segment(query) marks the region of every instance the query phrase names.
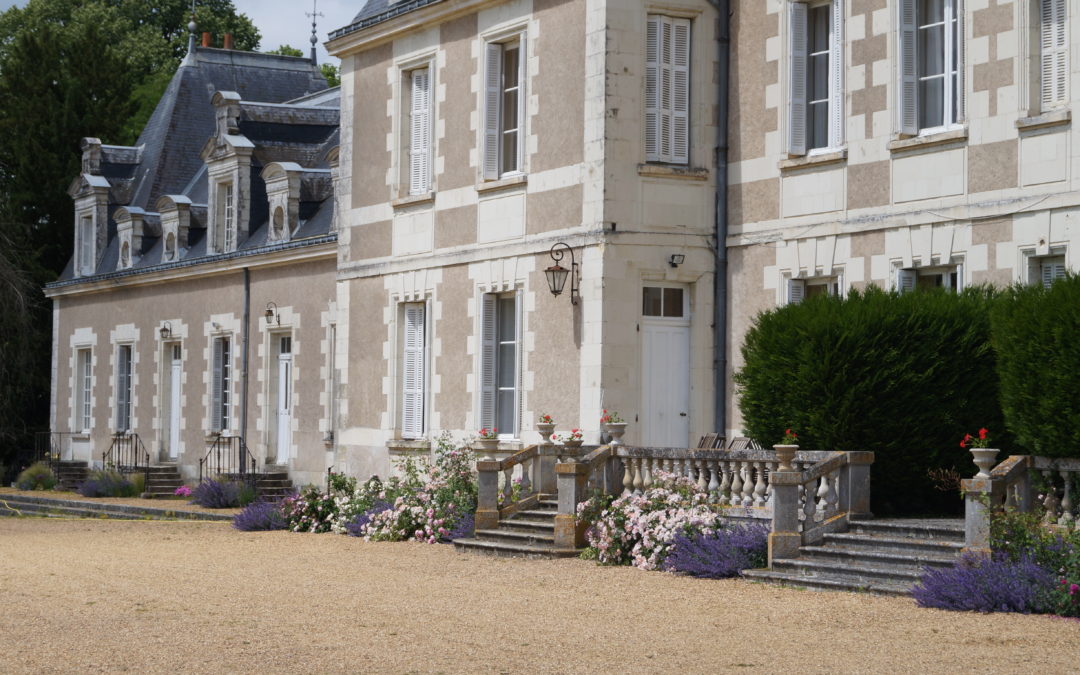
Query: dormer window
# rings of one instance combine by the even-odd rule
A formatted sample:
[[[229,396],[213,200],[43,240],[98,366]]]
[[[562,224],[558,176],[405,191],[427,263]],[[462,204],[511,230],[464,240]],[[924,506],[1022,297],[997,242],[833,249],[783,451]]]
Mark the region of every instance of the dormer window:
[[[128,268],[131,264],[131,259],[130,244],[124,241],[121,247],[120,260],[122,268]]]
[[[220,253],[232,252],[236,247],[236,232],[234,210],[234,187],[232,183],[223,183],[218,185],[217,204],[217,225],[215,233],[215,252]]]
[[[273,219],[273,238],[276,240],[282,240],[284,233],[284,220],[285,222],[284,209],[279,206],[274,210]]]
[[[176,251],[176,238],[173,233],[169,233],[165,238],[164,253],[164,261],[172,261],[175,259]]]
[[[80,217],[79,224],[79,247],[78,251],[79,263],[79,273],[83,276],[88,276],[94,274],[96,265],[95,246],[95,231],[92,217],[88,215]]]

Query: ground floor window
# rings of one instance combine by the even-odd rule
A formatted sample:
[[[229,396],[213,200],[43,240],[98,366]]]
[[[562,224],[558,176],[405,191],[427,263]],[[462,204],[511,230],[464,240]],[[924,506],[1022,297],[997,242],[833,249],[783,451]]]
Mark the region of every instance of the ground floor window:
[[[222,431],[230,428],[230,412],[231,394],[230,390],[231,376],[231,342],[229,337],[215,337],[213,341],[212,353],[211,400],[211,425],[213,431]]]
[[[122,432],[131,431],[132,397],[132,345],[119,345],[117,352],[116,399],[116,432]]]
[[[91,405],[92,383],[92,353],[90,348],[76,350],[76,367],[75,388],[76,396],[75,413],[76,421],[74,431],[89,431],[92,427],[92,409]]]
[[[515,438],[519,429],[520,385],[520,346],[521,304],[518,294],[483,294],[481,319],[481,349],[480,368],[481,378],[480,423],[483,428],[497,428],[501,438]]]

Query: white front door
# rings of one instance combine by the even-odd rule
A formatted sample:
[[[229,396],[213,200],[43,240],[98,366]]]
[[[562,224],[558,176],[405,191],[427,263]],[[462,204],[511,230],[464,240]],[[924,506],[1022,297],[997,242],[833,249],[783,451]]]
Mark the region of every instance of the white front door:
[[[690,427],[690,327],[687,288],[674,286],[646,286],[643,290],[643,307],[641,328],[642,342],[642,410],[641,429],[643,445],[658,447],[688,447]]]
[[[278,390],[276,435],[277,463],[282,464],[288,464],[291,444],[291,430],[292,366],[291,337],[281,337],[279,342],[278,365]]]
[[[179,455],[180,437],[181,390],[182,368],[182,354],[180,345],[173,345],[170,372],[168,449],[170,459],[177,459]]]

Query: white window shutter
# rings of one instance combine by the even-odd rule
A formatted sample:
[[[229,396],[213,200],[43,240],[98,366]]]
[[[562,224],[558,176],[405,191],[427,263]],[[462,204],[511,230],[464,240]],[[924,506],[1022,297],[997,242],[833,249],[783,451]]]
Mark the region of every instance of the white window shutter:
[[[410,150],[410,195],[426,194],[429,190],[430,124],[430,72],[428,67],[411,71]]]
[[[806,155],[806,144],[807,102],[806,98],[808,55],[808,30],[807,21],[808,13],[807,4],[800,2],[790,2],[789,7],[789,50],[790,58],[788,120],[788,154],[793,155]]]
[[[211,419],[212,430],[220,430],[223,426],[222,411],[223,381],[222,372],[224,356],[223,352],[224,342],[223,338],[215,338],[213,344],[211,384],[212,382],[211,403],[212,412]]]
[[[500,174],[499,161],[500,122],[501,118],[502,58],[503,49],[501,44],[489,43],[485,49],[485,97],[484,120],[483,178],[487,180],[497,180]]]
[[[956,99],[955,122],[960,123],[965,119],[966,111],[966,95],[964,73],[965,28],[963,0],[954,0],[954,10],[956,14],[956,44],[954,50],[956,57],[956,77],[954,85],[956,89]]]
[[[515,311],[514,327],[515,335],[515,362],[514,366],[515,380],[514,428],[507,431],[512,432],[515,438],[519,436],[519,431],[523,413],[524,402],[522,381],[523,377],[523,359],[522,355],[523,339],[523,293],[519,289],[515,295],[515,301],[514,305]]]
[[[831,8],[831,23],[829,73],[830,100],[829,107],[829,146],[836,149],[844,144],[844,117],[845,109],[843,41],[845,16],[843,0],[833,0]]]
[[[660,32],[661,16],[649,16],[647,21],[646,42],[646,107],[645,116],[646,138],[646,161],[660,161],[659,141],[660,135],[659,123],[660,115]]]
[[[964,282],[964,267],[963,263],[958,263],[956,266],[956,279],[955,291],[959,292],[963,290],[965,285]]]
[[[404,438],[419,438],[423,437],[424,415],[425,337],[425,318],[423,305],[406,305],[405,310],[403,357],[403,374],[402,431]]]
[[[1041,69],[1040,96],[1042,109],[1048,109],[1066,102],[1068,71],[1068,43],[1067,39],[1066,0],[1040,0],[1040,51]]]
[[[497,327],[496,315],[497,297],[493,294],[483,294],[481,303],[480,348],[480,411],[479,420],[481,428],[492,429],[495,425]]]
[[[672,19],[672,42],[671,46],[672,58],[672,118],[671,163],[688,163],[690,86],[689,75],[690,63],[691,25],[689,19]]]
[[[788,304],[796,304],[802,302],[805,297],[805,280],[801,279],[788,279],[787,287],[788,291]]]
[[[916,287],[917,273],[915,269],[905,269],[901,268],[897,269],[896,282],[896,290],[901,293],[914,291]]]
[[[1063,256],[1043,260],[1040,266],[1041,280],[1044,287],[1049,288],[1056,279],[1064,278],[1066,269]]]
[[[79,269],[82,276],[91,275],[95,272],[96,263],[94,254],[95,236],[93,221],[90,217],[83,217],[80,221],[80,225],[79,236],[80,240],[79,253]]]
[[[513,170],[524,172],[525,168],[524,158],[525,154],[525,122],[527,107],[526,88],[527,64],[526,37],[522,34],[518,39],[518,64],[517,111],[518,117],[516,121],[517,135],[517,149],[516,156],[518,164],[514,167],[506,167],[501,170],[508,171]]]
[[[898,46],[899,52],[898,93],[899,103],[898,107],[899,129],[901,133],[909,135],[918,134],[917,54],[916,0],[900,0],[898,4],[898,21],[899,27]]]

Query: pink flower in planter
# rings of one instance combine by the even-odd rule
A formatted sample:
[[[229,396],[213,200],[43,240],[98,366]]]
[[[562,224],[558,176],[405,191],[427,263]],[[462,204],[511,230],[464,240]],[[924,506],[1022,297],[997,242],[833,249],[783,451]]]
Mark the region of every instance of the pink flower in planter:
[[[181,497],[191,497],[192,491],[189,487],[185,485],[181,485],[175,490],[174,495]]]

